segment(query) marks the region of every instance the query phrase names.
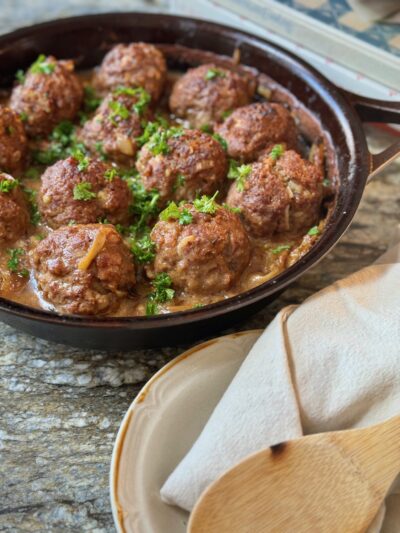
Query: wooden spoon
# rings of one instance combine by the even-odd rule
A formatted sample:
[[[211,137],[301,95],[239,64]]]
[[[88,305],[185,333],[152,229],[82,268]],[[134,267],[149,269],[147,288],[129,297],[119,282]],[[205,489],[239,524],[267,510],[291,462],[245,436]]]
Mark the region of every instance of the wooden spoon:
[[[279,444],[251,455],[220,477],[202,494],[191,515],[188,527],[188,533],[243,533],[280,532],[357,533],[365,530],[374,518],[400,468],[400,415],[383,423],[369,428],[317,434]]]

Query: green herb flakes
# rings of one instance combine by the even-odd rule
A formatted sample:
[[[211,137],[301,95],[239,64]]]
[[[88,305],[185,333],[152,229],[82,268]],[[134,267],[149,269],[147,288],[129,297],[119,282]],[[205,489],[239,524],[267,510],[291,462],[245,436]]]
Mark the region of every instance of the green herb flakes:
[[[229,161],[229,169],[227,178],[236,180],[236,187],[239,192],[243,192],[244,190],[246,180],[250,173],[251,173],[252,167],[250,164],[243,165],[239,165],[235,160],[231,159]]]
[[[154,289],[147,297],[146,313],[147,317],[158,313],[158,308],[157,304],[166,302],[173,299],[175,292],[172,288],[172,281],[170,277],[167,273],[162,273],[157,275],[151,283]]]
[[[86,171],[90,163],[90,159],[78,148],[72,151],[72,156],[77,162],[78,160],[78,164],[77,168],[79,172],[83,172]]]
[[[96,198],[96,193],[92,191],[92,184],[88,182],[82,182],[74,186],[73,193],[73,198],[76,200],[85,201],[89,201],[95,198]]]
[[[109,168],[111,169],[107,169],[104,175],[105,179],[110,182],[113,181],[115,177],[118,177],[118,171],[114,168]]]
[[[110,108],[112,112],[110,113],[109,118],[113,125],[117,127],[118,123],[116,119],[123,120],[128,119],[130,116],[130,112],[127,108],[126,106],[119,102],[114,100],[113,100],[108,103],[108,107]]]
[[[35,74],[44,74],[48,75],[54,72],[56,66],[55,63],[48,62],[46,57],[44,54],[40,54],[37,59],[31,66],[29,69],[29,72]]]
[[[200,127],[200,130],[205,133],[212,134],[213,132],[213,127],[209,124],[205,124]]]
[[[15,179],[5,179],[1,181],[0,182],[0,193],[9,193],[19,185],[19,181]]]
[[[29,117],[28,118],[28,114],[25,112],[21,112],[19,115],[20,120],[23,122],[27,122]]]
[[[284,151],[284,146],[281,144],[276,144],[271,150],[269,156],[271,159],[276,161],[280,157],[282,156],[285,150]]]
[[[225,151],[229,150],[228,149],[228,144],[226,140],[220,135],[217,133],[215,133],[211,136],[220,143],[224,150]]]
[[[233,213],[238,214],[242,213],[241,212],[241,208],[237,207],[235,207],[231,206],[226,203],[225,202],[222,206],[226,209]]]
[[[7,267],[11,272],[16,274],[21,277],[29,277],[29,271],[25,268],[21,268],[20,263],[20,259],[25,253],[24,249],[18,248],[6,250],[10,257],[7,263]]]
[[[23,84],[24,83],[26,78],[25,73],[22,69],[19,69],[16,73],[15,77],[17,81],[19,84]]]
[[[207,214],[215,214],[219,206],[215,200],[220,191],[216,191],[214,195],[211,197],[204,195],[200,198],[194,200],[193,204],[196,210],[199,212]]]
[[[320,232],[318,227],[316,226],[312,227],[307,233],[308,235],[313,236],[318,235]]]
[[[137,261],[142,264],[151,262],[155,256],[155,243],[151,240],[149,235],[146,234],[139,239],[131,241],[131,249],[132,253]]]
[[[83,106],[86,112],[92,112],[96,110],[100,104],[102,99],[98,97],[95,90],[92,86],[88,85],[84,87],[84,99]]]
[[[277,255],[283,252],[284,251],[288,250],[292,247],[289,245],[280,245],[275,248],[271,250],[271,253],[275,255]]]
[[[150,94],[144,89],[140,87],[137,88],[119,87],[112,93],[118,96],[119,95],[126,95],[130,96],[137,97],[137,101],[133,104],[132,109],[140,116],[145,112],[151,100]]]
[[[181,174],[180,173],[177,177],[175,182],[172,188],[172,192],[175,192],[181,187],[185,184],[185,176]]]
[[[226,75],[227,74],[223,71],[217,68],[213,68],[215,67],[208,69],[204,77],[206,81],[212,80],[219,77],[224,78]]]

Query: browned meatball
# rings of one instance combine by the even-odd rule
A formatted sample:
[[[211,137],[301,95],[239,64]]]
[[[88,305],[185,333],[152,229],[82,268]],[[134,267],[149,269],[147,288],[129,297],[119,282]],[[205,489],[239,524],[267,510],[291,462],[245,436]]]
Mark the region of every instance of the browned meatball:
[[[242,187],[238,187],[238,183],[233,183],[228,193],[227,202],[230,206],[240,208],[245,225],[251,234],[257,237],[268,237],[275,233],[288,231],[297,232],[309,228],[317,222],[322,199],[322,174],[316,166],[305,160],[295,151],[287,150],[279,157],[266,156],[258,162],[251,165],[251,171],[245,179]]]
[[[28,206],[23,193],[18,184],[18,181],[8,174],[0,173],[0,242],[9,241],[15,241],[21,237],[26,233],[29,226],[30,216]]]
[[[109,158],[124,164],[133,163],[138,148],[136,138],[140,136],[142,132],[141,122],[144,116],[147,116],[146,109],[150,97],[147,92],[139,88],[125,88],[121,87],[108,95],[103,101],[94,117],[86,122],[79,135],[80,138],[92,153],[101,153]]]
[[[74,72],[74,65],[72,61],[58,61],[52,56],[39,56],[37,61],[26,72],[25,81],[13,89],[10,102],[11,107],[18,113],[24,122],[26,133],[30,136],[47,135],[61,120],[70,120],[75,117],[80,107],[83,96],[83,87]]]
[[[185,204],[179,208],[187,216],[192,216],[191,222],[183,224],[176,218],[158,221],[151,233],[151,238],[156,246],[156,256],[153,264],[145,268],[150,279],[163,272],[167,273],[171,279],[174,287],[191,294],[203,294],[208,295],[221,292],[227,289],[237,282],[249,262],[250,256],[250,246],[249,239],[238,215],[221,206],[217,206],[214,213],[201,213],[191,204]]]
[[[44,298],[62,313],[85,315],[105,314],[116,310],[122,298],[126,296],[133,288],[135,284],[135,272],[131,254],[118,233],[111,225],[91,224],[61,228],[51,233],[31,252],[30,257],[38,287]]]
[[[104,90],[112,89],[121,85],[131,87],[142,87],[149,93],[154,101],[158,100],[162,92],[166,77],[167,69],[165,60],[163,55],[157,48],[150,44],[139,42],[138,43],[122,44],[118,44],[111,49],[104,58],[97,74],[95,82],[99,89]]]
[[[27,141],[24,128],[22,122],[16,113],[12,109],[0,105],[0,170],[4,170],[13,173],[19,173],[23,168],[26,160],[27,150]]]
[[[98,160],[86,158],[79,160],[72,156],[64,160],[60,160],[46,170],[42,177],[42,182],[38,198],[39,209],[46,222],[53,228],[57,228],[71,222],[81,224],[93,223],[105,218],[109,223],[126,223],[129,218],[129,206],[131,202],[131,194],[126,182],[116,175],[116,171]]]
[[[227,160],[226,155],[220,143],[208,134],[194,130],[186,130],[181,134],[173,134],[168,138],[165,153],[152,154],[152,148],[154,144],[152,140],[141,149],[138,157],[137,168],[141,176],[144,187],[148,190],[157,189],[160,194],[160,205],[165,204],[167,200],[192,200],[202,194],[211,195],[221,187],[227,172]],[[164,133],[157,133],[155,138],[159,138]]]
[[[254,87],[245,77],[225,68],[219,67],[213,64],[206,64],[196,68],[190,69],[175,83],[169,101],[170,110],[177,116],[188,120],[191,126],[196,128],[222,120],[226,113],[249,103],[254,92]]]
[[[215,131],[227,141],[228,149],[228,154],[233,158],[245,162],[254,161],[268,145],[280,142],[285,142],[289,148],[297,148],[297,133],[295,123],[290,113],[282,104],[262,102],[251,104],[235,110]]]

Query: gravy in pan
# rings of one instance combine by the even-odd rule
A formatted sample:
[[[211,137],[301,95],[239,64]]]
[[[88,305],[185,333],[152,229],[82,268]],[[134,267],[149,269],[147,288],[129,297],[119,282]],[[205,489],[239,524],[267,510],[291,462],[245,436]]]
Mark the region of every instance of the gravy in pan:
[[[194,296],[176,292],[173,301],[159,304],[157,313],[168,313],[187,310],[231,297],[261,284],[274,277],[293,264],[308,251],[319,238],[324,228],[334,201],[334,177],[333,152],[328,139],[322,131],[315,118],[296,102],[290,94],[264,75],[257,76],[259,86],[257,99],[262,101],[266,95],[272,101],[289,103],[293,113],[298,122],[298,127],[302,136],[301,143],[304,157],[309,157],[324,170],[326,184],[325,199],[322,206],[320,219],[316,226],[307,232],[281,234],[270,239],[251,238],[252,255],[249,263],[238,283],[229,290],[216,294],[200,296]],[[52,230],[40,219],[36,226],[32,225],[28,235],[14,243],[0,246],[0,296],[7,299],[32,307],[50,310],[55,310],[52,305],[43,300],[36,286],[29,262],[29,252]],[[145,315],[147,298],[152,289],[141,265],[136,266],[137,281],[134,294],[123,300],[120,306],[113,316],[132,316]],[[40,176],[47,166],[42,165],[33,165],[18,178],[30,197],[34,198],[40,187]],[[169,71],[167,87],[171,86],[180,74],[176,72]],[[80,74],[82,81],[85,85],[90,84],[92,72]],[[161,102],[158,112],[168,115],[165,97]],[[7,103],[9,95],[5,91],[2,96],[2,103]],[[32,150],[38,147],[37,141],[30,141]],[[168,120],[186,125],[170,115]],[[311,145],[309,138],[318,140],[319,144]],[[224,202],[219,197],[219,203]]]

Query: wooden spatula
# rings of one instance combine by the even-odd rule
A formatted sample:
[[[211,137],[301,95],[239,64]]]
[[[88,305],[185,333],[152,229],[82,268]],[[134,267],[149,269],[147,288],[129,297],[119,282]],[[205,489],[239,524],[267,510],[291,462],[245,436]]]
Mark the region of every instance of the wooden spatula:
[[[368,428],[312,435],[277,445],[249,456],[218,479],[202,494],[190,517],[188,533],[247,533],[282,532],[355,533],[365,531],[375,516],[390,486],[400,470],[400,415],[384,423]]]

